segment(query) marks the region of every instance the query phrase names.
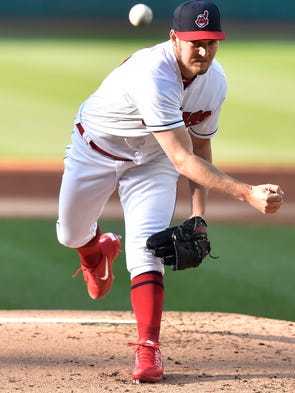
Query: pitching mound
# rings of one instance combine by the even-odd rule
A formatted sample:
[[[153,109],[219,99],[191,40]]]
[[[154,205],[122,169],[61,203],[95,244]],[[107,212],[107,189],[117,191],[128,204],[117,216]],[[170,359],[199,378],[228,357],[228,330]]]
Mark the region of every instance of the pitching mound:
[[[124,312],[38,311],[0,311],[1,342],[0,347],[0,391],[6,392],[71,393],[114,392],[118,393],[173,392],[189,393],[222,392],[295,392],[295,323],[291,322],[266,319],[235,314],[166,312],[163,316],[162,333],[162,352],[165,368],[165,376],[162,383],[133,385],[129,377],[133,366],[133,348],[126,346],[128,342],[136,340],[136,327],[132,313]]]

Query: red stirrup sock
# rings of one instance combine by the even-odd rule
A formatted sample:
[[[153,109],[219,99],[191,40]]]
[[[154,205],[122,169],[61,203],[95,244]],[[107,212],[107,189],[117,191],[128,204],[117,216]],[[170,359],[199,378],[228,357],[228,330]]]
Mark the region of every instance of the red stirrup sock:
[[[142,274],[132,279],[131,286],[131,302],[137,322],[137,324],[139,343],[147,340],[151,340],[157,344],[159,340],[161,322],[164,296],[164,282],[162,274],[159,272],[154,271]]]
[[[99,240],[101,233],[99,228],[97,228],[97,231],[95,237],[88,242],[88,243],[81,247],[77,248],[76,249],[80,257],[82,264],[86,267],[94,267],[100,262],[101,258]]]

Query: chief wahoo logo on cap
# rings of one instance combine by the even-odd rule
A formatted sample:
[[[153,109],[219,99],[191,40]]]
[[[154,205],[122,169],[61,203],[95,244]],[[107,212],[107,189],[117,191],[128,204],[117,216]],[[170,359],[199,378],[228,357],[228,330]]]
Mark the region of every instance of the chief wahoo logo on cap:
[[[203,28],[206,27],[209,23],[209,14],[208,10],[204,10],[204,13],[198,15],[196,21],[195,19],[195,23],[199,28]]]

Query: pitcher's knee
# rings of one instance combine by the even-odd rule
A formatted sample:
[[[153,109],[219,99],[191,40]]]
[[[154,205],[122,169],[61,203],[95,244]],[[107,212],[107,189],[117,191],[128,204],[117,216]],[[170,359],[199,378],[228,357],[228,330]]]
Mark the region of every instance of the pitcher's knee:
[[[73,248],[78,248],[86,244],[89,240],[87,236],[80,234],[82,233],[77,233],[77,231],[65,230],[57,223],[57,227],[56,229],[58,242],[64,246],[66,247]]]
[[[63,234],[59,233],[57,235],[58,242],[64,246],[67,247],[72,248],[76,248],[80,246],[80,242],[78,242],[73,238],[69,236],[64,236]]]

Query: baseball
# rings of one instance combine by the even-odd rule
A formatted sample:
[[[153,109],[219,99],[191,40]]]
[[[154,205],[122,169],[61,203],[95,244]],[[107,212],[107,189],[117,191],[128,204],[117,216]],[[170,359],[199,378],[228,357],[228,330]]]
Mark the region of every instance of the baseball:
[[[129,16],[129,20],[131,24],[135,26],[140,26],[147,25],[152,22],[153,17],[153,13],[151,8],[144,4],[136,4],[130,9]]]

